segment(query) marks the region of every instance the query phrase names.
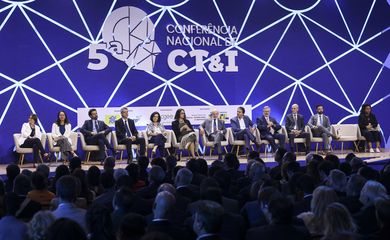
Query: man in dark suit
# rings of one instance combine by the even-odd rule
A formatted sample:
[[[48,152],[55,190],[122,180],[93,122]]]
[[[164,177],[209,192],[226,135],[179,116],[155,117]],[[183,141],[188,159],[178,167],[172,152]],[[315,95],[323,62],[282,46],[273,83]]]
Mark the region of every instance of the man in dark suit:
[[[306,228],[293,225],[293,204],[287,198],[282,197],[271,200],[269,207],[268,205],[270,223],[266,226],[258,227],[247,230],[246,240],[252,240],[259,239],[260,235],[262,240],[283,240],[287,239],[292,240],[307,240],[311,239],[310,234]]]
[[[287,115],[286,117],[286,121],[285,125],[288,135],[291,152],[295,152],[293,150],[294,142],[294,138],[305,138],[306,153],[307,155],[310,151],[310,134],[304,131],[305,130],[304,117],[300,114],[298,114],[299,108],[298,104],[293,104],[291,108],[292,113]]]
[[[154,217],[153,221],[149,224],[147,228],[147,232],[161,232],[167,234],[175,240],[179,240],[186,239],[187,235],[185,231],[178,227],[174,224],[168,219],[168,214],[174,207],[175,203],[175,199],[174,195],[167,191],[163,191],[158,193],[155,200],[153,207],[153,211]]]
[[[197,234],[199,240],[217,240],[222,239],[218,234],[222,225],[224,211],[222,206],[216,202],[207,200],[205,200],[198,208],[194,215],[193,231]]]
[[[121,114],[122,118],[115,121],[116,136],[119,144],[125,144],[128,156],[128,160],[127,163],[130,163],[132,160],[132,145],[134,144],[139,145],[139,152],[141,156],[145,156],[145,139],[142,137],[138,137],[138,132],[135,126],[135,124],[133,120],[128,118],[128,110],[125,106],[121,110]]]
[[[279,147],[283,147],[285,144],[285,135],[278,133],[278,132],[281,128],[281,126],[274,118],[270,117],[270,114],[271,108],[267,106],[266,105],[263,109],[263,116],[257,118],[257,126],[260,132],[260,135],[261,139],[267,140],[271,146],[273,152],[275,152],[277,148],[277,146],[275,142],[275,138],[279,140]]]
[[[250,146],[250,141],[254,142],[257,146],[256,142],[256,138],[254,134],[255,129],[253,123],[250,118],[246,115],[244,115],[246,110],[242,107],[238,107],[237,110],[237,116],[232,118],[230,120],[233,133],[235,139],[240,140],[245,140],[246,147],[246,151],[249,151],[251,147]]]
[[[214,141],[214,145],[217,150],[218,156],[218,160],[222,160],[222,152],[221,141],[225,140],[225,136],[224,138],[226,132],[225,123],[223,120],[219,119],[219,114],[218,110],[213,110],[210,114],[210,118],[205,120],[199,127],[201,135],[205,134],[209,141]]]
[[[91,118],[90,120],[86,120],[80,130],[80,132],[84,135],[86,143],[89,145],[98,145],[99,147],[99,157],[102,161],[106,156],[105,149],[106,146],[106,148],[111,150],[114,156],[115,152],[113,148],[110,144],[106,137],[106,135],[110,133],[112,131],[103,121],[99,121],[98,118],[97,110],[95,109],[90,109],[88,113],[89,117]]]

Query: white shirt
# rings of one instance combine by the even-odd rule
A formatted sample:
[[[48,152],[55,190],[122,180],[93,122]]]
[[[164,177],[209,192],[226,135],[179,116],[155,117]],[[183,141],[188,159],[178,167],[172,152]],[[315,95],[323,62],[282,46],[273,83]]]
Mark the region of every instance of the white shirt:
[[[212,127],[211,132],[214,133],[216,131],[218,131],[218,119],[212,119]],[[216,129],[214,129],[214,120],[216,124]]]
[[[238,119],[240,127],[241,130],[246,129],[245,122],[244,121],[244,117],[240,119],[239,117]]]
[[[127,136],[127,130],[126,133],[126,137],[131,137],[132,136],[131,129],[129,127],[128,123],[128,119],[126,119],[122,118],[125,125],[125,127],[126,125],[129,130],[130,134],[130,136]]]
[[[298,129],[297,128],[297,114],[293,114],[294,124],[294,130]]]
[[[321,126],[322,125],[321,122],[321,120],[323,124],[324,117],[323,114],[318,114],[317,126]]]
[[[162,134],[162,133],[161,129],[157,126],[156,127],[153,123],[153,129],[154,133],[158,134]]]

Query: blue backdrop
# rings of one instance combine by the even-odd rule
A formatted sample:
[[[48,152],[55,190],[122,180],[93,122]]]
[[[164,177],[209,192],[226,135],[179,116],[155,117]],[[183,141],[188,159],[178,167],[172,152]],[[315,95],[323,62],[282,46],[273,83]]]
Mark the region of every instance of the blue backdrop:
[[[389,119],[390,87],[390,7],[386,0],[307,0],[303,1],[281,0],[215,0],[149,0],[31,0],[21,1],[1,0],[0,6],[0,158],[2,163],[12,161],[11,153],[13,147],[12,134],[19,131],[31,112],[37,112],[44,131],[49,132],[59,110],[66,110],[72,123],[76,125],[76,111],[77,107],[135,106],[252,104],[253,117],[260,115],[263,106],[271,105],[273,115],[282,122],[292,103],[298,103],[307,121],[317,104],[322,103],[332,123],[355,123],[362,103],[371,103],[383,130],[384,142],[389,142],[390,126]],[[122,6],[134,6],[147,13],[155,26],[155,40],[161,50],[152,72],[129,69],[126,64],[112,57],[110,53],[106,52],[109,64],[105,69],[98,71],[88,69],[90,44],[102,42],[101,31],[104,21],[110,12]],[[221,40],[220,46],[193,46],[193,48],[206,50],[211,54],[220,54],[222,62],[226,64],[226,57],[222,54],[227,50],[237,50],[236,64],[239,72],[211,72],[206,61],[204,71],[198,72],[194,70],[194,58],[176,59],[177,64],[185,63],[190,69],[181,73],[170,70],[166,59],[172,50],[181,49],[190,53],[192,45],[174,46],[167,44],[167,36],[182,37],[181,32],[169,33],[167,26],[186,25],[224,26],[235,27],[237,31],[230,36],[225,31],[218,34],[203,34]],[[195,32],[187,36],[198,36]]]

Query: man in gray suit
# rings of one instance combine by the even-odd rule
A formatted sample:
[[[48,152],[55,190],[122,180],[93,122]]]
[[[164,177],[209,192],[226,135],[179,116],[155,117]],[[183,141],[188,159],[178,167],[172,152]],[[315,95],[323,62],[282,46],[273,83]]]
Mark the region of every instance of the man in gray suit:
[[[329,117],[323,114],[323,105],[317,105],[316,108],[317,114],[313,115],[309,120],[308,125],[310,127],[314,137],[322,137],[324,145],[324,152],[326,153],[330,150],[329,143],[329,137],[331,136],[336,139],[340,138],[339,137],[331,133],[331,126],[330,122]]]
[[[205,120],[200,126],[199,128],[200,130],[200,134],[206,134],[207,139],[210,141],[214,141],[214,145],[217,151],[219,160],[222,160],[222,152],[221,141],[225,140],[225,135],[226,131],[225,124],[223,120],[219,119],[219,114],[218,110],[213,110],[210,114],[210,118]]]

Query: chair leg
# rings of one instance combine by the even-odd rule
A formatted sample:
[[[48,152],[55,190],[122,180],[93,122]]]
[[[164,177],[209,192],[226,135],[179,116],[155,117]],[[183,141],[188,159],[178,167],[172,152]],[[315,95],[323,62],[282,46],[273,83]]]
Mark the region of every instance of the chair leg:
[[[316,143],[316,155],[318,152],[318,147],[319,143]]]
[[[88,151],[87,153],[86,160],[87,164],[88,163],[90,158],[90,153],[92,152]]]
[[[228,152],[228,151],[225,145],[224,149],[227,154]]]
[[[264,153],[266,156],[267,152],[268,145],[267,143],[264,147]]]
[[[239,151],[240,147],[241,146],[237,145],[236,156],[238,156]]]
[[[24,154],[22,154],[24,153],[20,154],[19,158],[20,166],[22,166],[24,161]]]
[[[120,156],[120,161],[122,161],[123,157],[123,153],[124,151],[122,149]]]
[[[213,149],[211,146],[209,155],[211,158],[212,154],[212,153],[214,149]]]
[[[341,152],[343,152],[343,148],[344,142],[341,142]]]

